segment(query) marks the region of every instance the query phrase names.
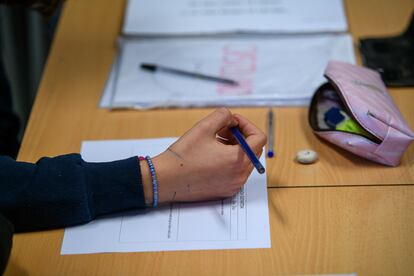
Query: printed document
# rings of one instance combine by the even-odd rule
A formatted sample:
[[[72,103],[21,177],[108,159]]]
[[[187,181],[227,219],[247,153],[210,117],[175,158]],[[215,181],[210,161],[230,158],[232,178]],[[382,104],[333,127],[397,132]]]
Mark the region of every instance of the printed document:
[[[355,63],[351,36],[344,34],[324,34],[320,35],[278,36],[265,38],[260,36],[256,37],[235,36],[230,38],[157,39],[137,40],[127,40],[121,45],[119,57],[114,66],[104,96],[107,106],[114,108],[130,107],[144,109],[149,108],[201,106],[257,106],[280,105],[306,105],[315,91],[325,80],[323,73],[329,60],[337,60]],[[217,82],[160,72],[149,72],[140,68],[141,63],[150,63],[168,67],[237,81],[239,85],[233,86]]]
[[[65,231],[61,254],[78,254],[108,252],[131,252],[154,251],[218,249],[257,248],[270,248],[270,236],[266,176],[254,171],[246,183],[236,196],[224,200],[196,203],[175,203],[156,209],[136,210],[101,218],[84,225],[68,228]],[[84,159],[90,162],[109,161],[139,155],[147,155],[154,156],[165,150],[177,138],[162,138],[158,139],[107,141],[89,141],[83,142],[81,152]],[[260,162],[265,165],[265,159],[263,154]]]
[[[210,34],[236,32],[263,33],[306,33],[329,32],[344,32],[348,29],[342,0],[233,0],[229,1],[221,0],[176,0],[172,1],[158,0],[129,0],[127,7],[123,30],[124,35],[162,35],[193,34]]]

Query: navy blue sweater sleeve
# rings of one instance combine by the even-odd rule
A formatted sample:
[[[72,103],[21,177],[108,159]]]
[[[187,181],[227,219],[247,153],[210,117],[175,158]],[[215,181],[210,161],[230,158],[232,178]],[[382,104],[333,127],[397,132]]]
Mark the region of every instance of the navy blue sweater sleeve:
[[[79,154],[69,154],[51,158],[42,158],[36,164],[21,162],[17,162],[11,158],[4,156],[0,156],[0,211],[14,226],[16,232],[29,231],[69,226],[89,222],[97,216],[134,208],[145,208],[145,202],[139,165],[137,157],[112,162],[94,163],[85,162]]]

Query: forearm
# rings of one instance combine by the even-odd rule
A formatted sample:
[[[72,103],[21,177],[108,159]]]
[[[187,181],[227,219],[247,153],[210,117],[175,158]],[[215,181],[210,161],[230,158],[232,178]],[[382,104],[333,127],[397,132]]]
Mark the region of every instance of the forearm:
[[[6,157],[0,156],[0,195],[0,210],[14,225],[17,232],[69,226],[88,222],[98,216],[111,213],[134,208],[142,208],[146,206],[144,196],[139,163],[136,157],[112,162],[98,163],[90,163],[83,161],[78,153],[52,158],[42,158],[35,164],[18,162]]]

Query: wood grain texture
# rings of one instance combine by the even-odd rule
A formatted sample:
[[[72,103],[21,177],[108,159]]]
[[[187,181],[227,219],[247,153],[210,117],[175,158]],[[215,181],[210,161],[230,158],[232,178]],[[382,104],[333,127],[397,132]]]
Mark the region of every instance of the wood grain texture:
[[[63,230],[15,235],[13,254],[6,275],[97,275],[258,275],[336,273],[347,273],[356,272],[360,275],[410,275],[414,269],[414,215],[414,186],[367,186],[363,187],[269,188],[269,202],[272,248],[267,249],[220,250],[102,254],[76,255],[60,256],[60,251]]]
[[[51,156],[73,152],[79,152],[82,140],[106,139],[128,139],[175,136],[180,136],[197,121],[214,109],[209,108],[203,109],[177,109],[142,111],[129,110],[111,111],[97,108],[98,103],[113,59],[116,53],[116,40],[120,31],[125,1],[95,0],[84,1],[78,0],[69,0],[66,4],[39,91],[24,138],[19,156],[19,160],[34,161],[43,156]],[[275,141],[276,157],[268,160],[268,186],[358,185],[363,184],[403,184],[414,183],[414,147],[412,144],[405,154],[401,165],[396,168],[389,168],[370,162],[339,149],[316,138],[307,124],[307,108],[275,108]],[[350,1],[345,1],[351,29],[355,42],[361,36],[395,34],[404,29],[414,5],[412,1]],[[414,129],[414,89],[392,89],[392,95],[411,126]],[[246,116],[266,132],[266,108],[236,108],[232,110]],[[320,155],[320,162],[311,166],[300,165],[293,161],[297,151],[308,148],[316,150]]]

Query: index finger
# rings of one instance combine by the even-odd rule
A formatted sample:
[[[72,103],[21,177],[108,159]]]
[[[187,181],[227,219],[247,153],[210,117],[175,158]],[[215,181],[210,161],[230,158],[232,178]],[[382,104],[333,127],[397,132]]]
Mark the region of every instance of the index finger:
[[[244,136],[246,141],[254,152],[258,155],[260,154],[263,148],[266,143],[267,138],[265,134],[257,127],[247,119],[242,116],[238,114],[234,114],[235,119],[237,120],[239,124],[238,126],[240,130]]]
[[[222,129],[229,126],[237,124],[231,112],[226,108],[219,108],[200,121],[198,122],[198,126],[204,125],[205,127],[204,129],[215,137],[216,133],[220,131]]]

